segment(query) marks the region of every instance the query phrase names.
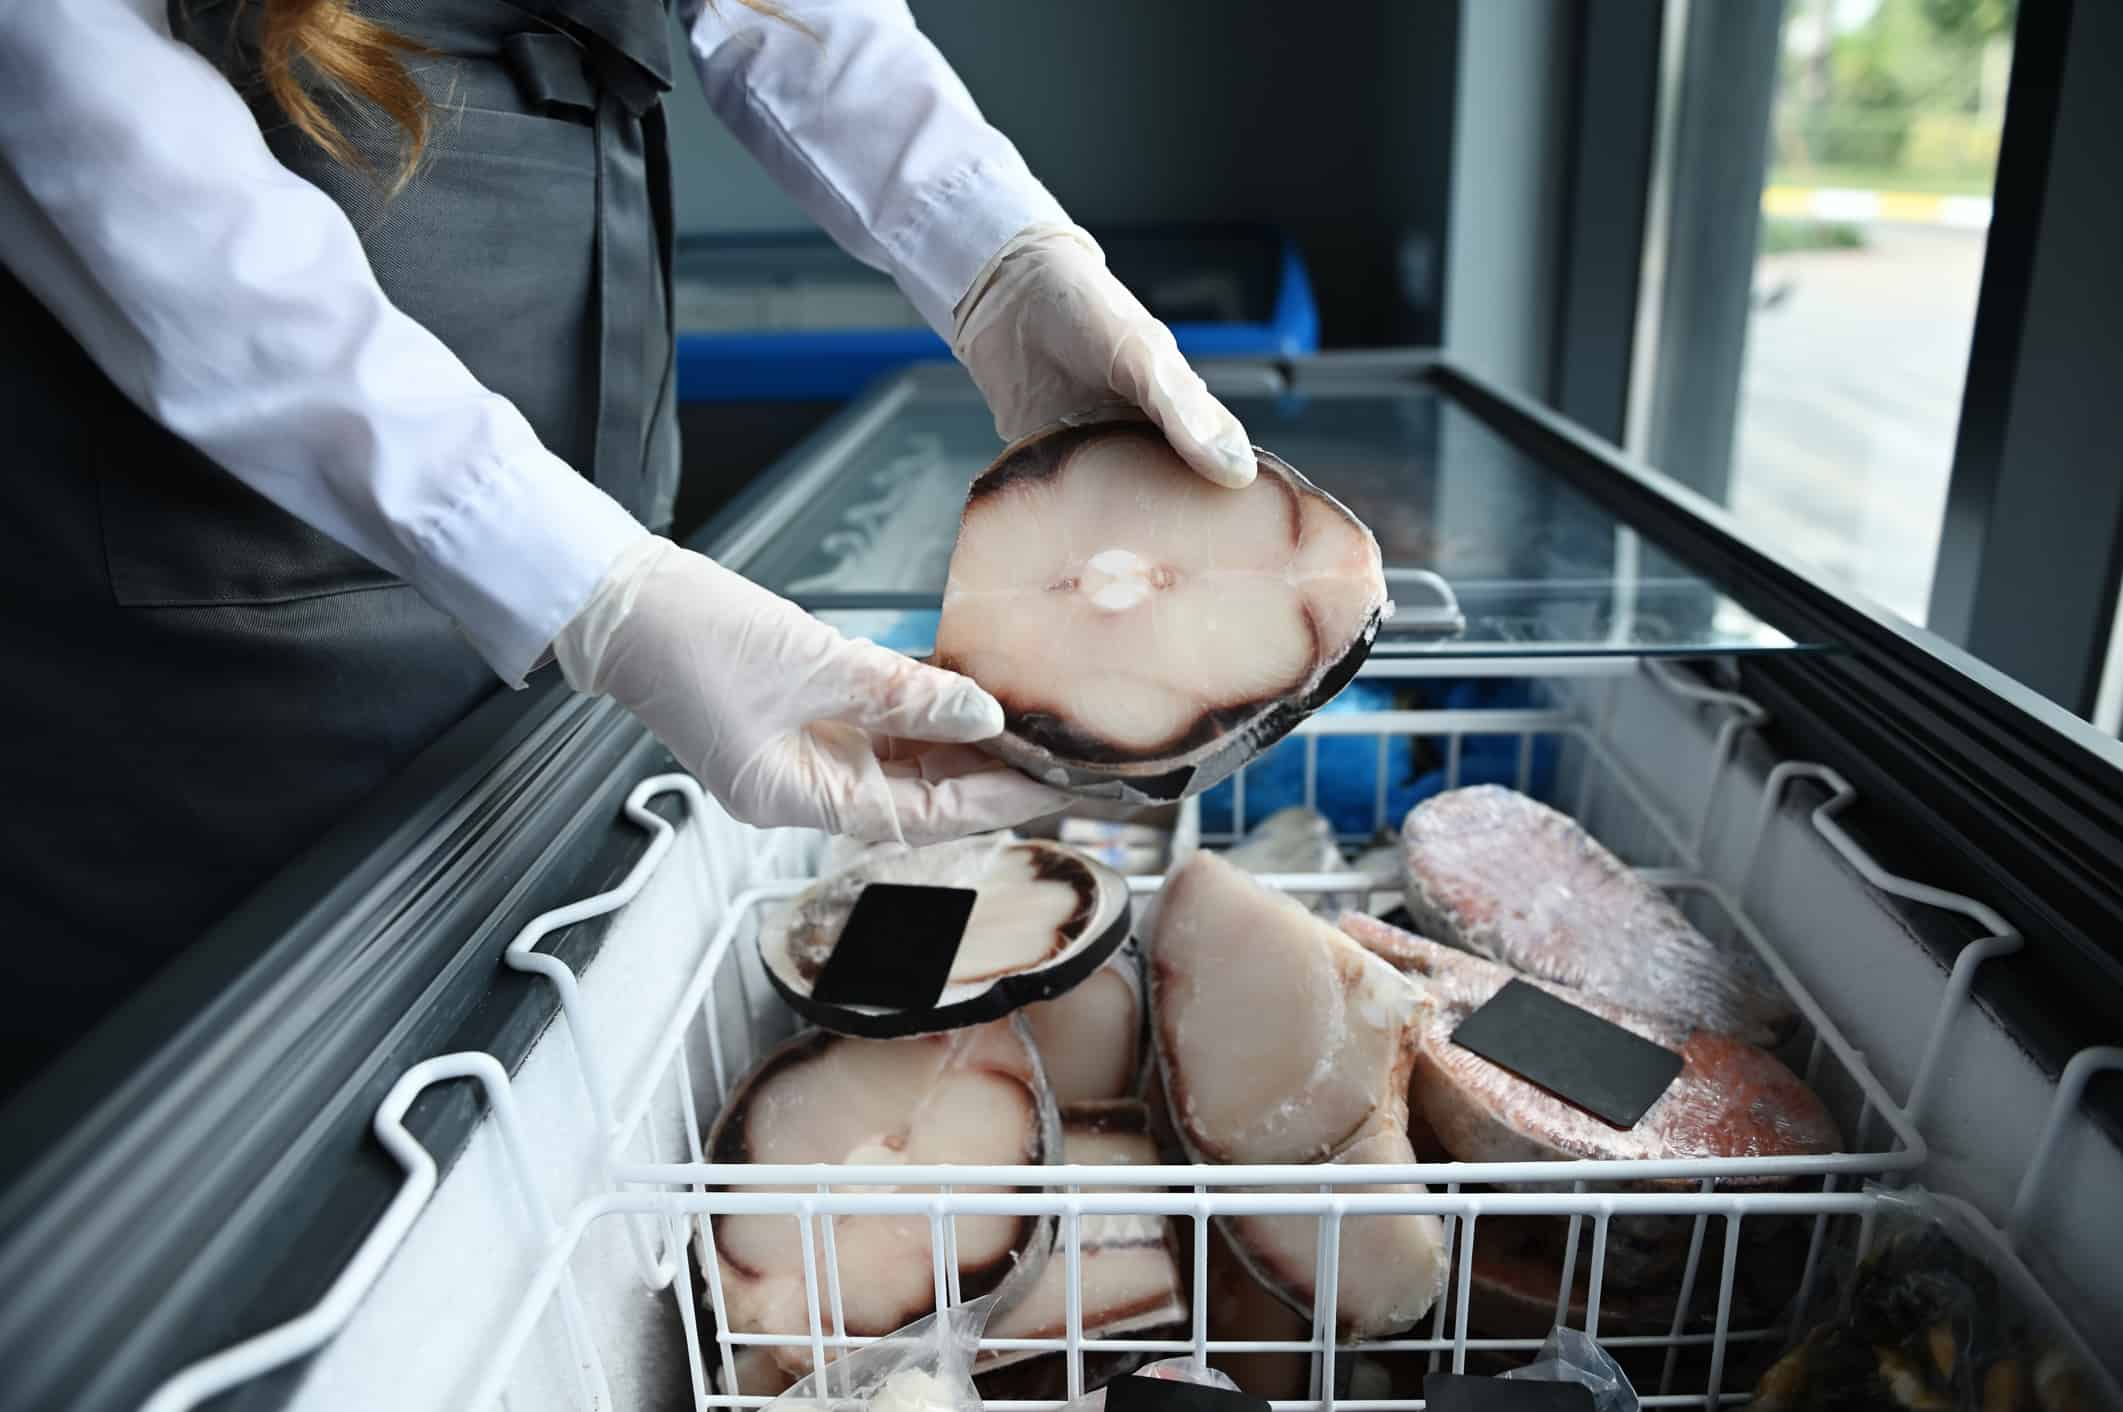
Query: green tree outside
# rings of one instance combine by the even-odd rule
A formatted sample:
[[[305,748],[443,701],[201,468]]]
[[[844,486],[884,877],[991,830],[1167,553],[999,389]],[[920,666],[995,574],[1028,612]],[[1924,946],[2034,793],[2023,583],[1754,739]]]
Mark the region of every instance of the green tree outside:
[[[1850,187],[1875,190],[1988,194],[1994,177],[2017,0],[1792,0],[1773,122],[1771,182],[1777,185]]]

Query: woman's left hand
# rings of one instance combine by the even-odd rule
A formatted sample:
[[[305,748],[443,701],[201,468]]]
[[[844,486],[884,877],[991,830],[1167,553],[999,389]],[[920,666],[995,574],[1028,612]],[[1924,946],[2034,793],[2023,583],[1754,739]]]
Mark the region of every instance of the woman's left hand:
[[[1019,773],[976,747],[1005,729],[1004,709],[975,682],[866,641],[850,639],[785,599],[698,554],[645,532],[617,558],[587,605],[563,628],[553,645],[564,676],[578,691],[611,697],[632,711],[737,820],[763,827],[802,826],[873,842],[921,844],[1010,827],[1065,808],[1070,796]]]
[[[1010,441],[1066,415],[1118,400],[1139,406],[1192,468],[1215,484],[1239,488],[1253,480],[1257,463],[1247,435],[1236,417],[1214,396],[1181,354],[1171,333],[1107,270],[1102,252],[1085,232],[1070,226],[1037,226],[1020,233],[999,251],[958,306],[952,348],[986,398],[1001,436]]]

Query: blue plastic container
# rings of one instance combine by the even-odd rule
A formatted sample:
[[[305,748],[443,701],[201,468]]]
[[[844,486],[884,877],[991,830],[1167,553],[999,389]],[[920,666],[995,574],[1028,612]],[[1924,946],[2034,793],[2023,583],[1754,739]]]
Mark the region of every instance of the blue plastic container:
[[[1318,736],[1316,793],[1312,803],[1344,837],[1368,837],[1376,826],[1380,761],[1377,736]],[[1539,705],[1528,683],[1486,678],[1404,684],[1398,695],[1421,697],[1420,702],[1398,700],[1393,684],[1358,680],[1322,709],[1321,715],[1396,709],[1414,704],[1448,710],[1506,709]],[[1385,759],[1385,829],[1394,830],[1415,805],[1447,788],[1447,766],[1439,740],[1390,736]],[[1292,735],[1254,761],[1246,771],[1246,823],[1249,828],[1277,810],[1305,803],[1306,741]],[[1472,735],[1463,736],[1458,778],[1459,786],[1488,783],[1516,786],[1519,769],[1519,735]],[[1237,787],[1229,779],[1201,795],[1201,823],[1205,835],[1229,834],[1234,826]],[[1553,790],[1557,745],[1554,737],[1535,736],[1531,753],[1528,786],[1533,797],[1546,799]]]
[[[911,363],[949,359],[945,343],[921,323],[885,277],[855,262],[819,235],[689,237],[680,242],[675,280],[679,305],[678,396],[685,402],[819,401],[850,398],[878,376]],[[1189,358],[1301,356],[1318,350],[1319,320],[1306,270],[1294,243],[1274,231],[1220,228],[1099,235],[1113,269],[1169,326]],[[1203,317],[1203,303],[1218,306]]]

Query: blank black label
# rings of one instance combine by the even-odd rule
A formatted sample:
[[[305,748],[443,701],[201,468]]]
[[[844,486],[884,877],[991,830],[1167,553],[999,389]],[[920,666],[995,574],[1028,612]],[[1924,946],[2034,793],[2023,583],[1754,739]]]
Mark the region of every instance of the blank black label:
[[[1130,1374],[1106,1384],[1106,1412],[1269,1412],[1270,1405],[1268,1401],[1228,1389]]]
[[[1423,1388],[1428,1412],[1593,1412],[1595,1405],[1590,1389],[1579,1383],[1525,1379],[1506,1379],[1436,1372],[1425,1375]]]
[[[859,894],[847,920],[811,991],[817,1002],[905,1011],[932,1008],[943,992],[977,896],[973,889],[871,882]]]
[[[1457,1027],[1452,1041],[1618,1128],[1632,1128],[1682,1070],[1682,1056],[1520,980],[1513,980]]]

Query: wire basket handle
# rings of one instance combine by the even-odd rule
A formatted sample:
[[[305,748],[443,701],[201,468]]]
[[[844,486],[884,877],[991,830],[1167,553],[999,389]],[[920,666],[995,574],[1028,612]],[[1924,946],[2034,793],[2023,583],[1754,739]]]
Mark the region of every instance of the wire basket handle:
[[[531,1180],[531,1170],[505,1072],[493,1056],[476,1051],[432,1057],[412,1067],[393,1085],[379,1107],[372,1126],[378,1140],[402,1167],[406,1177],[385,1211],[320,1300],[304,1314],[185,1367],[159,1386],[143,1405],[143,1412],[183,1412],[218,1394],[320,1348],[344,1328],[425,1207],[437,1186],[438,1170],[434,1157],[403,1124],[412,1102],[431,1084],[467,1078],[480,1082],[518,1175],[519,1192],[531,1221],[543,1233],[555,1226]],[[594,1375],[602,1384],[601,1366]]]

